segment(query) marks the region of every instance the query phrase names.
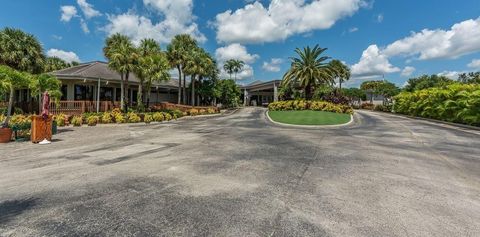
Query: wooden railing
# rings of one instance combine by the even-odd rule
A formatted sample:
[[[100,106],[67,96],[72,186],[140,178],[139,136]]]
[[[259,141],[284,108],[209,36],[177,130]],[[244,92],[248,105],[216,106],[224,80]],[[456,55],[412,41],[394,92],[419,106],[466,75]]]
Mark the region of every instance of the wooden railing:
[[[193,108],[198,109],[205,109],[205,110],[209,109],[213,109],[217,111],[218,109],[217,107],[209,106],[193,106],[177,104],[170,103],[166,102],[162,102],[162,103],[155,104],[155,105],[151,107],[157,110],[167,109],[170,110],[175,110],[177,109],[183,112],[185,112]]]
[[[57,114],[78,115],[87,112],[97,112],[97,101],[61,101],[56,103],[52,101],[50,105],[50,114]],[[120,102],[104,101],[99,101],[99,112],[104,112],[109,111],[120,106]]]

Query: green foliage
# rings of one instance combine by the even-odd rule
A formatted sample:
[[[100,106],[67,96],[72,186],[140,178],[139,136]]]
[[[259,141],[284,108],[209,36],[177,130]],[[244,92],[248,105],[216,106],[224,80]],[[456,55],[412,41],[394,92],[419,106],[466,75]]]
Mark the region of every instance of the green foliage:
[[[64,114],[58,114],[60,115],[56,115],[55,114],[54,119],[59,127],[64,127],[66,124],[67,116]]]
[[[458,80],[463,83],[470,84],[480,84],[480,72],[472,72],[468,73],[463,73],[459,75]]]
[[[150,114],[145,114],[144,117],[144,122],[147,124],[151,123],[153,120],[153,116]]]
[[[74,124],[72,125],[78,127],[81,126],[83,124],[83,120],[82,116],[74,116],[71,120],[71,124]]]
[[[93,116],[89,116],[87,119],[87,122],[88,126],[96,126],[100,119],[100,117],[95,115],[91,115]]]
[[[331,60],[329,64],[330,67],[332,72],[332,77],[333,75],[334,79],[338,80],[339,84],[339,88],[341,88],[342,83],[347,81],[349,80],[351,75],[350,68],[342,62],[339,60]]]
[[[219,100],[217,101],[221,103],[226,107],[233,107],[238,105],[239,98],[241,93],[240,89],[236,84],[234,80],[219,80],[218,83],[218,89],[220,93]]]
[[[163,116],[165,121],[169,121],[173,119],[174,117],[169,113],[162,112]]]
[[[43,72],[43,68],[45,60],[42,46],[35,36],[24,32],[18,29],[6,28],[0,31],[0,65],[6,65],[12,68],[23,72],[38,73]]]
[[[334,93],[335,89],[334,87],[329,84],[322,84],[315,89],[314,94],[312,99],[316,100],[320,100],[326,96],[328,96]]]
[[[232,74],[236,75],[235,76],[234,78],[236,81],[236,76],[238,72],[240,72],[243,68],[245,64],[243,61],[234,59],[231,59],[226,61],[223,67],[225,71],[226,72],[230,75],[230,79],[232,79]]]
[[[421,76],[416,78],[412,78],[408,80],[407,84],[404,88],[405,91],[410,92],[421,90],[434,87],[440,87],[452,84],[456,81],[454,81],[444,76],[434,75],[423,75]]]
[[[454,84],[439,88],[436,87],[412,92],[403,92],[395,97],[394,112],[414,116],[436,119],[452,122],[468,124],[477,126],[480,125],[480,85],[476,84]]]
[[[153,115],[153,120],[157,122],[161,122],[165,120],[165,118],[162,112],[155,112]]]
[[[350,101],[357,101],[366,100],[366,95],[365,91],[358,88],[342,88],[341,91],[342,94],[350,99]]]
[[[125,123],[125,118],[123,114],[121,113],[115,113],[113,114],[114,116],[115,121],[117,124],[124,123]]]
[[[112,115],[112,113],[106,112],[101,116],[101,123],[108,124],[113,122]]]
[[[305,97],[308,99],[313,97],[312,89],[322,84],[333,84],[333,74],[330,65],[326,62],[330,57],[321,55],[328,49],[319,47],[317,44],[314,48],[307,47],[302,50],[298,48],[295,51],[299,57],[291,57],[291,68],[284,74],[282,81],[282,86],[291,86],[303,88],[305,92]]]
[[[36,75],[31,77],[29,88],[30,88],[32,97],[36,97],[41,96],[45,91],[49,91],[48,92],[53,101],[59,101],[62,95],[61,90],[61,82],[57,77],[47,74],[39,74],[41,75]]]
[[[72,65],[57,57],[47,57],[45,63],[44,68],[44,72],[51,72],[59,70],[70,67]]]
[[[141,122],[141,119],[139,115],[133,112],[128,112],[126,118],[127,116],[127,121],[130,123],[136,123]]]
[[[328,112],[343,113],[353,114],[353,110],[351,106],[345,105],[341,105],[323,101],[319,101],[297,100],[292,100],[288,101],[282,101],[270,103],[268,107],[270,111],[274,111],[305,110],[324,111]]]
[[[376,107],[375,106],[373,103],[362,103],[360,106],[361,109],[372,110]]]

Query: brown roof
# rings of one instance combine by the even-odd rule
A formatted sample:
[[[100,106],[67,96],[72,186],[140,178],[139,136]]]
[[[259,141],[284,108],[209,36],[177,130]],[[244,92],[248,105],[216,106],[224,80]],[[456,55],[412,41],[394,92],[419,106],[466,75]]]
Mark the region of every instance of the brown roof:
[[[91,79],[96,80],[99,78],[114,81],[121,81],[121,77],[119,73],[115,71],[111,70],[106,62],[95,61],[93,62],[85,63],[56,71],[51,73],[56,76],[60,79]],[[159,82],[155,82],[152,86],[171,87],[178,88],[178,80],[173,78],[168,81]],[[129,82],[139,82],[138,78],[132,73],[130,73],[129,78]]]

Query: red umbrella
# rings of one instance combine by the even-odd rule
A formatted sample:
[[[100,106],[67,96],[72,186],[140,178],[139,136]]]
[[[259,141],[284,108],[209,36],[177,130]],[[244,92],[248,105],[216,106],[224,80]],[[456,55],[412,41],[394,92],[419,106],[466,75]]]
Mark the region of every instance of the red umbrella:
[[[43,95],[42,114],[41,112],[42,117],[46,120],[47,119],[49,114],[50,98],[48,91],[45,91]]]

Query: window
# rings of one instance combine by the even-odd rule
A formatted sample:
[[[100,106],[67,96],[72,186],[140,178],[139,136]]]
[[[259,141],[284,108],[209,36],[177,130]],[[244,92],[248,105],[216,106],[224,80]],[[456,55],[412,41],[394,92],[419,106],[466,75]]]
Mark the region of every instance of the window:
[[[75,85],[75,100],[93,100],[93,87],[88,85]]]

